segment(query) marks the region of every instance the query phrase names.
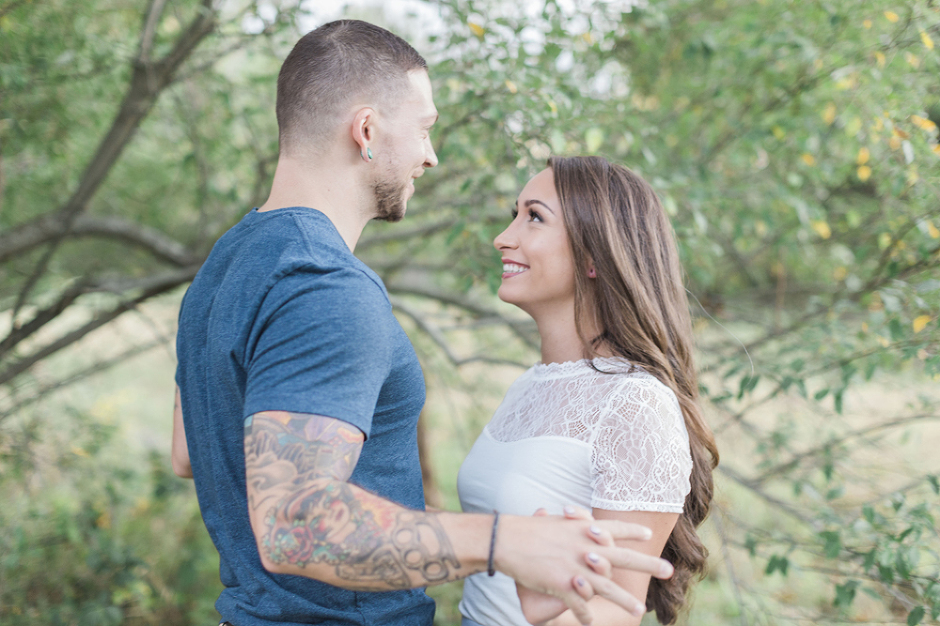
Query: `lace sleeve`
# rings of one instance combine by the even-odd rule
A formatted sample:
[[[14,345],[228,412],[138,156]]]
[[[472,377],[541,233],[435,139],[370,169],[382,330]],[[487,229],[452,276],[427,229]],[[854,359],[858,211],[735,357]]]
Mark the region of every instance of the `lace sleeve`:
[[[629,377],[618,388],[611,391],[605,400],[604,413],[597,425],[593,445],[592,507],[620,511],[682,512],[686,496],[690,490],[690,476],[692,465],[688,436],[680,408],[673,392],[659,381],[651,377],[640,379]]]

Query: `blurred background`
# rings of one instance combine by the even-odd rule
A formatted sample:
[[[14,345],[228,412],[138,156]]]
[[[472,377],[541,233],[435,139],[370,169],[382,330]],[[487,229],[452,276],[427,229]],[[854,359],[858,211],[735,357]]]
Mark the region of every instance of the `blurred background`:
[[[663,0],[648,3],[535,0],[427,0],[347,3],[292,0],[0,0],[0,625],[213,625],[219,561],[202,524],[191,483],[172,476],[169,462],[176,312],[183,292],[217,237],[265,198],[276,161],[275,80],[280,63],[300,34],[339,16],[367,19],[402,34],[428,59],[440,118],[432,137],[441,163],[421,179],[403,224],[370,224],[355,252],[385,279],[397,314],[423,361],[429,394],[420,429],[428,501],[456,509],[455,470],[512,380],[538,359],[536,330],[523,315],[494,298],[501,267],[490,241],[506,224],[517,193],[550,155],[602,154],[651,180],[673,221],[687,274],[705,408],[721,449],[715,506],[701,530],[711,551],[709,574],[695,589],[684,624],[936,624],[940,606],[938,512],[940,449],[940,82],[940,5],[934,0]],[[440,626],[457,626],[460,583],[434,588]]]

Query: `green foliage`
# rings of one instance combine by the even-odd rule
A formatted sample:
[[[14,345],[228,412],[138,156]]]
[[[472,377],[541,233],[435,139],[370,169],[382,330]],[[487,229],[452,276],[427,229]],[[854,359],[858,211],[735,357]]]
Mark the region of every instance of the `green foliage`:
[[[20,458],[18,473],[0,473],[0,496],[4,503],[0,516],[0,623],[12,626],[31,624],[196,624],[210,622],[217,616],[211,603],[219,591],[218,559],[202,523],[191,485],[169,474],[169,458],[153,451],[140,462],[119,455],[121,443],[112,439],[116,429],[76,415],[60,425],[64,429],[36,438],[27,448],[34,460],[31,464]],[[50,468],[35,460],[38,453],[55,464]]]
[[[702,393],[723,452],[715,514],[724,520],[714,552],[752,565],[752,581],[727,572],[739,618],[760,622],[860,620],[920,623],[940,615],[940,545],[935,528],[940,467],[903,461],[937,418],[940,399],[926,381],[940,380],[940,175],[938,67],[940,12],[933,1],[662,0],[624,11],[621,3],[541,3],[531,15],[522,4],[480,0],[435,1],[446,29],[435,33],[414,25],[389,25],[414,41],[429,60],[440,119],[433,136],[441,164],[421,179],[405,224],[369,227],[356,252],[382,275],[429,371],[457,387],[465,383],[446,364],[523,362],[533,354],[533,327],[493,303],[500,270],[490,241],[502,229],[520,187],[553,154],[603,154],[640,172],[658,189],[680,242],[700,343]],[[56,380],[33,364],[91,318],[124,309],[154,284],[184,285],[219,234],[264,196],[276,156],[273,79],[304,15],[295,2],[231,3],[152,102],[81,215],[120,220],[123,235],[86,220],[59,244],[49,237],[0,263],[0,307],[12,317],[11,336],[40,319],[44,307],[67,312],[19,342],[0,340],[0,374],[9,390],[0,418],[26,415]],[[153,472],[117,467],[91,472],[99,456],[83,438],[88,460],[60,447],[52,456],[79,492],[29,491],[30,458],[11,453],[0,459],[2,486],[18,505],[1,512],[2,617],[97,622],[207,614],[184,598],[213,594],[184,570],[202,571],[212,550],[197,531],[198,515],[170,516],[165,508],[186,500]],[[6,1],[0,14],[0,251],[26,226],[65,207],[85,183],[102,141],[120,115],[138,66],[144,5],[124,0]],[[170,1],[157,21],[150,57],[170,54],[202,13],[195,3]],[[870,411],[871,387],[919,380],[922,386],[886,411]],[[0,449],[28,449],[45,430],[24,419],[0,432]],[[767,591],[803,582],[818,596],[793,600]],[[130,487],[153,490],[148,511],[135,510]],[[186,564],[169,557],[177,539],[199,554]],[[76,418],[81,437],[91,437],[97,427]],[[43,559],[57,565],[43,580]],[[721,490],[735,493],[733,509]]]

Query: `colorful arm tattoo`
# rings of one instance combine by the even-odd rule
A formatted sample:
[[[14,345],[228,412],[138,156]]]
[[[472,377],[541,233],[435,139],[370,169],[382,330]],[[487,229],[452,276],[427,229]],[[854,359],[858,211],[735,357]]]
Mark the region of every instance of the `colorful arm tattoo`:
[[[265,412],[249,417],[245,423],[245,448],[249,509],[263,515],[264,531],[259,543],[270,562],[301,568],[321,563],[331,566],[336,576],[357,589],[381,590],[410,588],[454,579],[460,566],[445,532],[435,515],[403,508],[347,482],[357,462],[364,438],[358,430],[343,421],[320,416],[285,412]]]

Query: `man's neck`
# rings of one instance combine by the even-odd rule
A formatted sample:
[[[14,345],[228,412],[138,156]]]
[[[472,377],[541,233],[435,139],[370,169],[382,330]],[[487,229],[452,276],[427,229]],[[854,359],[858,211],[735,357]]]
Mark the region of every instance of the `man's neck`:
[[[278,161],[269,197],[258,211],[268,211],[291,207],[308,207],[320,211],[329,218],[349,248],[352,252],[365,226],[372,218],[374,200],[368,185],[356,167],[356,162],[344,162],[339,158],[329,155],[316,160],[294,158],[282,156]]]

